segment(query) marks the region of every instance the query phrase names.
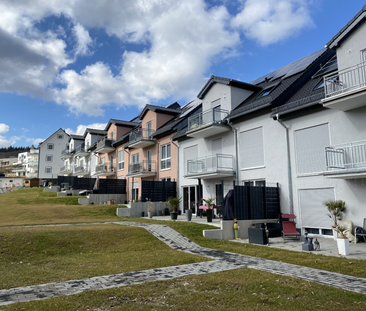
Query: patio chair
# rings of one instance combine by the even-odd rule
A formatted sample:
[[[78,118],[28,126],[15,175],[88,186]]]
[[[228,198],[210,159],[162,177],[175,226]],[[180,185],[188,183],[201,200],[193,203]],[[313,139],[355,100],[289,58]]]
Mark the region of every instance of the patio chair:
[[[366,218],[364,218],[363,225],[363,227],[355,226],[355,245],[357,242],[357,236],[361,236],[362,237],[364,242],[366,242]]]
[[[286,237],[295,237],[299,239],[300,241],[300,233],[296,230],[296,226],[294,221],[283,221],[282,226],[283,224],[282,233],[282,234],[284,241]]]

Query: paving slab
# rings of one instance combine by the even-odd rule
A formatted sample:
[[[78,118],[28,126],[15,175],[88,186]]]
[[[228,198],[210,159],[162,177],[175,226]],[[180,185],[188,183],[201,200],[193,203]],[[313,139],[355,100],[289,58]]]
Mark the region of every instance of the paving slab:
[[[145,229],[172,248],[181,251],[210,258],[212,261],[138,271],[74,280],[0,290],[0,306],[20,302],[24,302],[80,293],[89,290],[97,290],[131,285],[195,275],[199,275],[243,268],[250,268],[286,276],[293,277],[321,284],[359,293],[366,294],[366,279],[291,264],[232,253],[205,248],[200,246],[174,230],[168,226],[152,224],[127,222],[113,222],[114,224],[140,227]],[[95,224],[106,224],[104,223],[92,223]]]

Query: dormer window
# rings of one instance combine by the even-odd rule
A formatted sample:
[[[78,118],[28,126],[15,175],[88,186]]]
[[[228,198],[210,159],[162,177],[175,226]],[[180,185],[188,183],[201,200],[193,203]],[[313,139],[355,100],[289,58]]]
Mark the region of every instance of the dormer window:
[[[111,132],[110,135],[110,139],[113,140],[114,139],[114,135],[113,134],[115,133]]]
[[[263,90],[258,96],[259,97],[263,97],[269,95],[271,92],[275,87],[276,86],[273,86],[269,87]]]

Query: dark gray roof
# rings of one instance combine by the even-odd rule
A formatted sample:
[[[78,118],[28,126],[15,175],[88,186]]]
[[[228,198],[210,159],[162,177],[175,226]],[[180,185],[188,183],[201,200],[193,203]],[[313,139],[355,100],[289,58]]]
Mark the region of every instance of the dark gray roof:
[[[84,137],[80,135],[77,135],[71,134],[69,135],[71,139],[78,140],[84,140]]]
[[[199,110],[202,102],[201,100],[195,100],[190,102],[181,108],[181,114],[167,122],[167,123],[158,129],[157,129],[153,135],[153,137],[157,137],[171,133],[175,131],[178,131],[186,126],[188,122],[187,121],[189,116],[190,116]]]
[[[167,114],[175,115],[179,114],[181,110],[179,104],[177,103],[173,103],[177,105],[173,106],[178,108],[170,108],[152,105],[146,105],[141,113],[138,117],[141,121],[145,114],[148,110],[155,112],[159,112]],[[179,107],[175,106],[178,105]]]
[[[121,126],[132,127],[132,128],[138,125],[140,123],[136,122],[133,122],[120,120],[114,119],[110,119],[105,128],[105,131],[107,131],[111,124],[118,125],[116,126]]]
[[[343,27],[327,44],[326,46],[332,49],[336,48],[341,42],[342,41],[366,18],[366,5],[364,5],[362,9]]]
[[[212,75],[205,85],[201,90],[197,96],[197,98],[202,99],[205,95],[215,83],[219,83],[245,89],[253,91],[257,91],[258,87],[255,85],[236,80],[220,77]]]
[[[120,137],[115,141],[113,142],[112,146],[114,146],[115,147],[125,143],[129,141],[129,136],[130,132],[127,133]]]
[[[334,55],[334,52],[330,52],[325,49],[321,49],[321,50],[311,54],[304,58],[292,63],[292,66],[285,66],[281,68],[288,68],[285,70],[277,70],[254,81],[262,81],[257,85],[261,87],[261,91],[254,93],[230,113],[226,119],[234,119],[244,115],[270,106],[275,107],[279,106],[287,102],[290,97],[320,68],[320,64],[328,61],[330,57]],[[269,88],[273,88],[268,95],[262,96],[262,94]],[[295,74],[289,74],[294,72],[301,67],[303,69]]]
[[[317,88],[323,81],[323,77],[316,74],[308,78],[308,80],[284,103],[280,106],[274,108],[272,111],[271,117],[284,115],[295,111],[317,105],[321,107],[320,101],[325,97],[324,88],[325,87]],[[332,50],[328,50],[327,54],[330,58],[328,62],[333,62],[335,52]],[[324,68],[327,63],[323,66]],[[327,72],[323,73],[326,74]]]
[[[87,134],[87,133],[99,135],[106,135],[107,133],[107,131],[98,129],[95,129],[87,128],[84,133],[83,137],[85,138]]]

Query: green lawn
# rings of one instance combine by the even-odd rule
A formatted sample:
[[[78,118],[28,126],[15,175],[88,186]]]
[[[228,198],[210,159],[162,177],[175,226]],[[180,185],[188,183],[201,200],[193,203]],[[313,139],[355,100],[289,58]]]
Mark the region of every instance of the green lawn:
[[[0,310],[159,310],[255,310],[259,309],[276,310],[311,310],[315,308],[323,310],[365,310],[365,295],[353,293],[318,284],[248,269],[237,270],[160,282],[156,282],[108,290],[85,292],[81,294],[1,307]],[[88,225],[84,226],[0,229],[0,287],[4,288],[115,273],[188,263],[207,259],[174,251],[143,229],[116,225]],[[78,206],[72,197],[57,198],[54,193],[43,193],[41,189],[28,189],[0,195],[0,226],[113,221],[133,221],[168,225],[200,245],[205,247],[296,264],[366,278],[366,261],[324,256],[219,240],[207,240],[202,235],[202,230],[212,228],[212,226],[186,222],[171,222],[134,218],[123,218],[115,216],[116,206],[100,205]]]

